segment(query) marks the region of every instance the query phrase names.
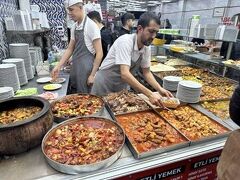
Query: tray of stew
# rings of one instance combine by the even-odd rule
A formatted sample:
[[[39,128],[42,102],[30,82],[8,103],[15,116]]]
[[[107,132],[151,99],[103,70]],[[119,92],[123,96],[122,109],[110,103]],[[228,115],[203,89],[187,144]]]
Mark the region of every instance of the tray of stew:
[[[52,167],[61,172],[69,174],[75,174],[83,172],[88,172],[93,171],[109,166],[119,158],[122,152],[123,147],[125,140],[125,135],[123,129],[115,122],[108,119],[103,118],[99,117],[79,117],[70,119],[59,124],[50,130],[45,136],[42,142],[42,151],[47,161]]]
[[[209,111],[215,115],[216,116],[222,119],[222,120],[226,120],[230,118],[229,109],[229,105],[230,101],[213,101],[211,102],[205,102],[201,103],[201,106],[208,111]]]
[[[138,95],[128,91],[129,90],[122,90],[122,91],[115,93],[111,93],[109,94],[105,97],[103,98],[106,100],[108,108],[110,108],[110,111],[112,111],[114,115],[121,114],[125,114],[125,113],[141,111],[151,109],[151,107],[141,98]]]
[[[165,110],[157,110],[164,119],[170,123],[183,134],[189,139],[191,140],[191,144],[193,144],[212,140],[224,137],[228,135],[231,131],[231,130],[226,127],[222,124],[211,118],[205,115],[201,112],[189,106],[181,106],[174,110],[169,111]]]
[[[180,133],[173,127],[169,124],[156,113],[151,110],[146,111],[138,112],[121,115],[117,115],[116,118],[117,121],[124,130],[126,134],[127,140],[129,147],[133,154],[136,159],[138,159],[150,156],[172,150],[180,148],[189,146],[189,142],[187,138]]]
[[[94,95],[86,94],[71,94],[73,95],[68,95],[51,103],[51,106],[54,117],[54,121],[57,122],[61,122],[67,119],[75,117],[89,116],[92,115],[101,115],[102,112],[104,108],[104,101],[99,97]]]

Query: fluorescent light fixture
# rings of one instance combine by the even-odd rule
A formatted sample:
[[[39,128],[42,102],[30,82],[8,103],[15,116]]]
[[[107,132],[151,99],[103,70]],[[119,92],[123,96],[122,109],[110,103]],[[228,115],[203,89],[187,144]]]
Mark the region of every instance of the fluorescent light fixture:
[[[162,0],[162,3],[172,2],[172,0]]]

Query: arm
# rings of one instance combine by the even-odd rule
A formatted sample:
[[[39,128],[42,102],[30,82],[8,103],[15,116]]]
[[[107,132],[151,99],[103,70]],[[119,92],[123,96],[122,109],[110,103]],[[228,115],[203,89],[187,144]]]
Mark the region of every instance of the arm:
[[[163,105],[161,101],[161,96],[159,96],[155,94],[150,90],[137,81],[137,79],[132,75],[130,71],[130,67],[127,65],[120,65],[120,69],[121,75],[122,80],[129,84],[131,87],[138,91],[139,91],[147,96],[152,104],[154,104],[158,106],[162,106],[163,108]]]
[[[97,40],[96,38],[93,42],[93,46],[95,50],[96,54],[94,61],[94,62],[93,66],[92,71],[88,79],[88,80],[87,84],[90,85],[92,85],[94,80],[94,77],[101,63],[103,55],[101,40],[99,37]]]
[[[157,91],[163,96],[172,97],[174,96],[168,91],[161,87],[160,85],[156,80],[150,70],[150,68],[142,68],[144,77],[147,82]]]
[[[61,68],[67,61],[71,56],[74,50],[75,46],[75,40],[71,39],[67,49],[66,50],[63,55],[60,61],[56,67],[52,70],[51,75],[53,79],[57,78],[59,74]]]

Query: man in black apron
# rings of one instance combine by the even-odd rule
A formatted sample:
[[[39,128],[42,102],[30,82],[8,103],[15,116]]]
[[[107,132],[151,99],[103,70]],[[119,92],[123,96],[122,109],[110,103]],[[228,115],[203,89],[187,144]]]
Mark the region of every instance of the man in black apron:
[[[110,49],[99,70],[96,74],[95,79],[91,93],[102,96],[107,94],[111,92],[117,92],[128,88],[129,85],[134,89],[144,94],[149,98],[150,102],[158,106],[162,106],[161,95],[163,96],[172,97],[172,94],[168,91],[164,89],[159,85],[150,71],[151,50],[148,46],[150,45],[152,41],[155,37],[159,29],[160,25],[159,19],[151,13],[144,13],[140,18],[138,22],[137,33],[131,35],[127,34],[120,37],[116,40]],[[153,94],[153,92],[145,87],[140,83],[137,80],[134,76],[135,72],[140,69],[138,68],[141,67],[145,80],[157,91],[162,95]]]
[[[94,77],[97,71],[102,59],[103,53],[102,54],[101,38],[99,29],[93,21],[84,15],[83,0],[66,0],[65,3],[69,16],[72,19],[77,23],[73,27],[71,33],[71,39],[68,47],[64,54],[59,63],[53,70],[52,74],[53,78],[57,77],[61,68],[72,55],[72,66],[70,72],[70,93],[89,93],[94,80]]]

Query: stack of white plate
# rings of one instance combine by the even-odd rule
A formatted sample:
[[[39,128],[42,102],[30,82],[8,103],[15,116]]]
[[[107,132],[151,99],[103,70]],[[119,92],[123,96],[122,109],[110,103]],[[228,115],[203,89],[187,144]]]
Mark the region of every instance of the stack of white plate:
[[[35,51],[36,51],[38,58],[37,57],[38,61],[39,62],[43,62],[42,50],[41,47],[35,46],[33,47],[29,47],[30,50]]]
[[[38,54],[39,53],[35,50],[30,50],[30,54],[32,62],[32,64],[35,68],[36,67],[38,63],[38,57],[39,59]]]
[[[17,72],[17,68],[15,64],[0,64],[0,86],[7,86],[12,87],[14,91],[16,91],[20,89],[20,84]]]
[[[32,62],[32,66],[34,75],[36,74],[36,67],[39,61],[38,58],[39,58],[38,55],[38,51],[34,50],[31,50],[30,48],[30,54]]]
[[[32,65],[33,74],[35,75],[36,74],[36,70],[35,66]]]
[[[167,76],[163,78],[163,88],[171,91],[177,91],[178,85],[179,82],[182,81],[182,77],[174,76]]]
[[[0,101],[10,98],[14,96],[14,91],[12,87],[0,87]]]
[[[180,81],[178,85],[177,91],[177,95],[176,96],[180,101],[190,103],[195,103],[199,102],[200,98],[201,91],[202,85],[196,82],[192,81]]]
[[[12,44],[9,44],[10,56],[14,58],[20,58],[24,59],[25,68],[28,80],[33,79],[34,76],[32,67],[32,63],[30,54],[29,49],[29,44],[21,43],[16,43]]]
[[[17,70],[19,81],[21,86],[27,84],[28,82],[27,76],[24,63],[24,60],[19,58],[8,58],[10,59],[6,59],[1,62],[4,64],[15,64],[17,66]]]

